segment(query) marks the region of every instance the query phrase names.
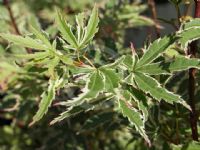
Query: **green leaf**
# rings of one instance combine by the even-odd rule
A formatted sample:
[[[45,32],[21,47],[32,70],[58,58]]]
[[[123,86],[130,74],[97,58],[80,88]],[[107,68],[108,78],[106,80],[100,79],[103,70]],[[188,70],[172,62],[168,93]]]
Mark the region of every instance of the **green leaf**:
[[[76,67],[72,66],[69,66],[70,70],[72,70],[74,74],[74,75],[85,74],[89,74],[95,71],[95,68],[88,66],[84,67],[80,67],[74,66]]]
[[[58,29],[61,33],[63,37],[72,47],[77,48],[78,46],[77,41],[75,36],[72,32],[70,25],[66,23],[66,22],[63,15],[58,11],[57,10],[56,20],[56,24],[57,22]]]
[[[139,90],[132,87],[129,89],[129,91],[134,101],[137,102],[139,109],[140,110],[141,110],[143,115],[144,121],[147,121],[148,117],[148,108],[147,99],[142,91],[139,91]]]
[[[0,71],[3,67],[3,70],[14,72],[21,73],[27,73],[23,70],[21,70],[23,69],[18,66],[13,64],[11,64],[7,62],[0,62]]]
[[[93,9],[87,25],[84,37],[82,43],[81,41],[81,45],[86,44],[91,40],[98,31],[98,22],[99,24],[98,10],[96,6],[93,8]]]
[[[114,71],[116,70],[110,69],[100,69],[102,68],[99,69],[103,75],[105,79],[104,82],[105,82],[104,85],[105,85],[104,87],[107,92],[113,92],[114,94],[114,89],[118,87],[119,86],[119,82],[120,80],[118,74]]]
[[[171,144],[170,146],[172,150],[199,150],[200,148],[200,143],[195,141],[190,141],[192,142],[189,142],[183,145],[177,145]]]
[[[120,100],[118,101],[119,103],[119,107],[123,115],[128,118],[129,121],[134,125],[136,129],[145,140],[146,142],[150,144],[150,141],[148,137],[145,132],[144,125],[144,120],[143,122],[141,114],[136,110],[137,109],[131,108],[129,107],[124,100]]]
[[[72,117],[82,112],[86,112],[94,109],[96,105],[97,105],[102,102],[102,99],[101,97],[100,99],[99,99],[96,101],[94,101],[90,103],[85,102],[78,106],[72,106],[67,109],[67,110],[62,113],[50,123],[51,125],[57,122],[61,121],[66,118]],[[64,103],[60,103],[60,105],[65,106],[66,106],[66,105],[65,101]],[[107,97],[108,99],[112,97],[112,95],[107,95]],[[105,100],[105,96],[104,98],[103,100]]]
[[[168,74],[172,74],[172,73],[177,71],[188,70],[190,68],[200,68],[200,61],[199,59],[183,57],[176,57],[178,58],[174,58],[171,62],[162,62],[156,63],[145,65],[137,69],[136,71],[143,73],[145,73],[151,75]]]
[[[76,17],[77,28],[77,32],[78,42],[79,43],[83,40],[85,32],[85,27],[84,29],[85,23],[84,24],[85,14],[83,13],[79,13]]]
[[[125,55],[124,55],[120,57],[116,60],[115,61],[115,62],[102,66],[101,68],[103,68],[107,69],[114,68],[118,67],[123,61],[125,59]]]
[[[83,13],[78,13],[80,14],[76,15],[76,22],[78,26],[82,29],[83,29],[85,24],[84,25],[85,14]]]
[[[173,46],[169,48],[164,52],[164,56],[167,56],[168,58],[181,57],[183,56],[178,52],[178,51],[176,47],[177,46]]]
[[[59,59],[65,64],[68,65],[72,65],[73,66],[74,65],[73,61],[74,62],[70,57],[71,56],[65,55],[61,55],[60,57],[59,55]]]
[[[14,56],[18,58],[31,59],[38,59],[46,57],[49,55],[47,52],[35,52],[37,53],[29,54],[14,54]]]
[[[56,74],[55,73],[55,67],[59,64],[60,60],[58,57],[55,57],[47,64],[48,70],[49,73],[52,78],[55,78]]]
[[[48,50],[48,47],[47,47],[41,43],[36,40],[29,37],[24,37],[16,35],[11,34],[1,33],[0,36],[5,39],[9,41],[9,42],[13,42],[13,43],[24,47],[40,50]]]
[[[129,85],[131,85],[135,87],[134,78],[134,74],[130,73],[124,80],[125,83]]]
[[[200,19],[198,18],[194,18],[196,19],[193,19],[188,22],[183,23],[180,28],[181,29],[177,32],[177,36],[181,37],[180,38],[179,41],[183,49],[186,49],[189,43],[191,43],[191,42],[196,40],[200,38]]]
[[[52,125],[56,123],[57,122],[59,122],[65,119],[76,115],[86,110],[84,108],[79,106],[74,106],[76,107],[71,107],[66,111],[63,112],[57,117],[52,121],[51,120],[50,125]]]
[[[49,40],[43,32],[44,31],[39,31],[33,27],[31,25],[31,31],[36,37],[37,38],[43,42],[45,46],[46,45],[49,49],[52,49],[52,46]]]
[[[192,141],[194,142],[190,142],[187,146],[187,149],[185,150],[199,150],[200,148],[200,142]]]
[[[83,97],[87,98],[93,98],[98,97],[96,96],[100,93],[99,92],[103,90],[104,86],[103,78],[99,70],[97,70],[93,73],[92,74],[89,79],[89,81],[87,85],[87,88],[85,89],[87,94]]]
[[[90,99],[95,98],[99,95],[100,92],[104,90],[104,83],[103,79],[104,80],[102,75],[100,71],[99,70],[95,70],[94,72],[90,74],[89,79],[87,79],[87,83],[85,88],[83,89],[83,93],[78,96],[80,97],[73,98],[75,99],[69,101],[65,103],[67,107],[68,106],[74,106],[79,105],[85,101],[86,99]]]
[[[189,43],[191,43],[191,42],[196,40],[200,38],[200,25],[199,27],[191,28],[190,28],[186,30],[184,30],[178,33],[179,38],[180,36],[179,40],[179,44],[180,43],[182,48],[185,49],[186,49]]]
[[[151,63],[151,62],[157,58],[168,48],[175,42],[176,38],[173,36],[165,36],[164,38],[160,39],[158,39],[152,43],[141,58],[136,65],[138,66],[136,67],[139,67],[143,65]]]
[[[124,65],[128,70],[132,71],[134,68],[137,61],[137,57],[132,55],[126,55],[122,63],[122,65]]]
[[[195,18],[189,21],[190,22],[185,22],[185,23],[181,25],[181,30],[186,30],[191,28],[200,27],[200,18]]]
[[[189,109],[190,109],[190,106],[178,95],[174,94],[166,89],[161,87],[161,85],[153,78],[149,76],[137,72],[136,74],[135,72],[135,80],[137,84],[139,89],[140,89],[146,93],[148,93],[154,98],[159,101],[163,99],[165,101],[171,104],[173,103],[173,102],[182,104],[184,106]]]
[[[30,124],[30,126],[31,126],[37,122],[47,113],[48,109],[50,106],[52,102],[55,97],[56,88],[56,84],[57,80],[49,80],[49,86],[47,91],[43,92],[44,93],[40,96],[42,97],[41,101],[39,105],[39,108],[36,114],[34,115],[33,120]]]

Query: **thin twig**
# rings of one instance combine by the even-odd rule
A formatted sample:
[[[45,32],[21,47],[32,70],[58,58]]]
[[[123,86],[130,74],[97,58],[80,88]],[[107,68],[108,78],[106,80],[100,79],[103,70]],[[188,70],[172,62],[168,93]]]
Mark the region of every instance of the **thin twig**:
[[[161,37],[160,36],[160,30],[158,26],[159,26],[159,22],[158,22],[156,9],[155,2],[154,0],[148,0],[148,4],[151,9],[152,17],[155,23],[155,29],[157,38]]]
[[[178,107],[179,106],[175,105],[176,111],[176,121],[175,119],[176,125],[176,144],[178,145],[180,143],[180,139],[179,126],[179,121],[177,116],[179,115]]]
[[[181,22],[180,20],[181,18],[181,14],[180,9],[178,5],[175,5],[176,10],[177,14],[178,25],[180,26]]]
[[[3,0],[3,2],[8,11],[11,21],[13,27],[16,33],[16,34],[20,35],[20,32],[17,26],[13,13],[9,4],[9,0]]]
[[[16,22],[14,17],[13,13],[9,4],[9,0],[3,0],[3,3],[6,8],[7,8],[11,21],[13,27],[17,35],[21,35],[20,31],[19,30]],[[26,48],[27,53],[32,53],[32,50],[28,48]]]
[[[190,113],[190,123],[192,132],[192,136],[193,140],[198,141],[198,130],[197,126],[198,116],[196,109],[195,102],[195,94],[196,88],[195,83],[196,85],[195,77],[196,69],[192,68],[190,69],[189,70],[189,85],[188,89],[189,95],[189,103],[191,107],[192,111]],[[190,55],[192,57],[196,57],[197,47],[197,41],[195,41],[191,43],[188,50],[188,55]],[[195,0],[195,13],[194,17],[196,18],[200,18],[200,0]]]
[[[186,6],[185,10],[185,14],[183,15],[188,16],[190,14],[191,8],[191,2],[189,2],[185,4],[185,8]]]

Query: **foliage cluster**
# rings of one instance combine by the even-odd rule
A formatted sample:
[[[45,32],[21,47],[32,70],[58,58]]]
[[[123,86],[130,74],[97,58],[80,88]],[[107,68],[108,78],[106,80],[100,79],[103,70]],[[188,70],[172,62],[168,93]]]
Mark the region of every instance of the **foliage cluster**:
[[[0,67],[1,104],[0,109],[3,113],[2,118],[11,121],[11,126],[5,125],[0,130],[0,135],[6,138],[0,139],[0,146],[4,149],[31,149],[40,147],[42,149],[54,149],[61,144],[60,149],[155,149],[194,149],[199,147],[199,142],[192,142],[188,118],[191,108],[187,101],[187,69],[192,68],[200,69],[200,59],[186,56],[189,43],[200,38],[200,19],[186,17],[173,26],[181,23],[177,31],[146,43],[143,48],[135,48],[132,42],[130,49],[124,46],[124,38],[127,28],[146,26],[159,27],[155,21],[140,14],[147,9],[147,5],[136,2],[110,0],[96,1],[96,5],[91,0],[83,0],[81,5],[61,0],[57,1],[42,1],[37,4],[34,0],[28,2],[22,0],[11,4],[18,17],[17,24],[22,35],[10,34],[9,13],[5,6],[1,6],[1,17],[0,24],[6,28],[0,33],[2,39]],[[180,1],[170,1],[177,7],[187,2]],[[89,6],[93,11],[79,13]],[[19,15],[25,12],[30,14]],[[198,97],[199,86],[196,95]],[[41,25],[39,19],[43,22]]]

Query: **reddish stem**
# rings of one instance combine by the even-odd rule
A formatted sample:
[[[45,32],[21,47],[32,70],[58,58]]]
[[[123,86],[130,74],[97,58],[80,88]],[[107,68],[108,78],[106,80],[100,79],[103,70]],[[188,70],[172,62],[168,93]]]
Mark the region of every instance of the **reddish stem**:
[[[189,90],[188,88],[189,94],[189,103],[191,107],[192,111],[191,113],[190,111],[190,123],[192,132],[192,136],[193,140],[198,141],[198,130],[197,126],[198,118],[198,114],[196,110],[195,101],[195,92],[196,88],[195,83],[196,83],[195,78],[196,69],[192,68],[190,69],[189,70]],[[188,51],[188,55],[190,55],[192,57],[196,57],[197,47],[197,41],[195,41],[190,44],[190,47]],[[195,12],[194,17],[196,18],[200,18],[200,0],[195,0]]]
[[[196,4],[195,13],[195,18],[200,18],[200,0],[195,0],[195,6]]]
[[[12,25],[16,33],[16,34],[21,35],[21,34],[16,23],[13,13],[9,4],[9,0],[3,0],[3,3],[7,9],[11,20]],[[27,48],[26,49],[27,53],[32,53],[32,50]]]

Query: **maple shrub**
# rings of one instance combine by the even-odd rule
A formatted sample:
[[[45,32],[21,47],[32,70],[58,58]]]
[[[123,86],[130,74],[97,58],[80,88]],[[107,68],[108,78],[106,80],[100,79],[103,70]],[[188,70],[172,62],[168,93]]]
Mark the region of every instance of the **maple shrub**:
[[[173,88],[181,86],[187,90],[187,86],[178,85],[172,83],[175,78],[182,73],[187,74],[187,70],[191,68],[198,70],[200,67],[200,62],[199,58],[190,57],[187,52],[188,48],[192,42],[200,38],[200,19],[191,17],[181,21],[178,29],[169,35],[165,35],[154,40],[150,44],[146,44],[141,51],[136,49],[132,43],[130,48],[126,49],[126,53],[119,52],[111,59],[104,59],[108,56],[104,51],[100,51],[102,47],[96,48],[94,44],[100,44],[94,39],[100,36],[98,33],[101,29],[101,19],[104,17],[99,17],[99,11],[97,6],[95,5],[91,12],[80,13],[73,16],[75,23],[69,22],[62,11],[56,8],[55,23],[55,27],[59,32],[53,38],[40,28],[30,24],[30,32],[24,36],[7,33],[0,33],[1,38],[7,41],[13,45],[23,47],[27,50],[32,50],[28,53],[17,53],[11,54],[16,63],[15,67],[5,63],[1,63],[0,68],[9,68],[24,78],[32,78],[39,81],[33,86],[41,86],[38,104],[38,108],[29,125],[30,129],[37,124],[54,109],[48,109],[52,106],[60,108],[57,112],[57,117],[49,121],[51,126],[47,128],[51,128],[56,124],[69,118],[74,119],[72,118],[78,115],[97,110],[101,107],[101,113],[110,109],[112,113],[117,114],[124,117],[124,121],[128,120],[130,123],[125,123],[129,130],[136,130],[145,141],[146,147],[150,147],[155,144],[154,139],[155,134],[150,133],[155,131],[159,136],[161,129],[157,128],[157,130],[147,122],[157,122],[152,111],[157,111],[156,108],[160,105],[164,105],[167,107],[162,110],[167,112],[166,116],[172,119],[176,119],[176,111],[180,111],[190,113],[193,109],[185,97],[179,92],[174,92]],[[65,100],[59,100],[59,93],[73,88],[79,89],[77,93]],[[105,114],[101,114],[97,118],[90,118],[95,122],[104,122],[103,118]],[[154,25],[154,22],[150,19],[143,17],[141,20],[149,23],[149,25]],[[190,146],[198,147],[198,143],[190,142]],[[172,1],[176,7],[179,5],[180,1]],[[90,125],[88,119],[83,127]],[[93,53],[97,48],[98,53],[94,57]],[[44,85],[40,85],[39,80],[43,80]],[[128,16],[120,15],[122,20]],[[184,144],[189,142],[179,143],[172,143],[175,144]],[[174,145],[173,148],[182,148]],[[167,86],[169,81],[171,86]],[[170,113],[175,114],[170,117]],[[185,122],[189,121],[185,119]]]

